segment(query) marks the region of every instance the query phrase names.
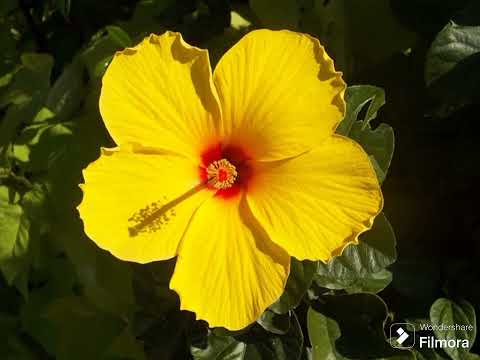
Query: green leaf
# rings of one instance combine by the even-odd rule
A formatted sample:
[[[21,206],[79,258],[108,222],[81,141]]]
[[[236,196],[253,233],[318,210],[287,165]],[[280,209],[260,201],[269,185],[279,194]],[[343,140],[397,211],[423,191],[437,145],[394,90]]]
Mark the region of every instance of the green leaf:
[[[8,284],[16,286],[25,298],[28,296],[27,284],[28,280],[27,273],[30,266],[29,252],[30,234],[30,229],[31,225],[30,220],[22,207],[8,209],[4,205],[0,205],[0,211],[5,210],[6,232],[0,235],[0,243],[4,251],[7,250],[0,262],[0,269]],[[3,221],[1,217],[0,223]]]
[[[14,78],[15,74],[20,70],[21,70],[21,66],[16,66],[13,70],[5,74],[0,77],[0,88],[3,87],[5,87],[11,83]]]
[[[46,231],[46,218],[44,206],[46,199],[45,189],[42,184],[33,184],[32,189],[25,193],[17,206],[21,209],[17,214],[15,228],[17,232],[14,238],[10,239],[12,241],[10,253],[0,261],[0,269],[9,284],[14,284],[24,296],[26,298],[28,295],[28,275],[32,262],[37,258],[40,245],[38,243],[42,234]],[[5,202],[5,198],[0,198],[0,208]],[[0,245],[6,239],[0,239]]]
[[[393,156],[394,148],[394,135],[392,127],[382,123],[376,129],[372,129],[370,122],[375,119],[379,110],[385,103],[385,94],[383,89],[377,87],[366,85],[348,87],[346,93],[347,112],[344,120],[342,121],[337,129],[337,133],[351,138],[360,144],[369,156],[378,178],[381,183],[385,178]],[[359,115],[368,103],[364,119],[358,119]]]
[[[5,15],[7,14],[18,7],[18,0],[2,0],[2,1],[0,4],[0,17]]]
[[[62,123],[52,122],[44,122],[35,123],[24,128],[20,135],[15,143],[14,150],[16,151],[26,145],[28,148],[28,161],[24,165],[24,170],[34,172],[44,171],[53,167],[58,160],[65,156],[68,147],[73,138],[74,124],[67,122]],[[37,115],[36,119],[40,119]]]
[[[345,289],[349,293],[357,293],[361,292],[374,293],[378,293],[386,288],[391,282],[393,277],[391,271],[384,269],[378,272],[370,274],[358,279],[354,284]]]
[[[86,297],[99,308],[106,312],[124,316],[130,313],[135,306],[134,301],[132,279],[132,271],[128,263],[120,261],[99,248],[82,232],[83,226],[79,218],[73,218],[56,227],[56,238],[63,243],[65,251],[75,268]]]
[[[133,268],[133,287],[136,305],[141,307],[146,313],[161,316],[171,311],[178,309],[178,297],[176,293],[169,288],[169,283],[174,271],[175,264],[174,260],[156,262],[141,266],[137,266]]]
[[[53,60],[52,56],[48,54],[36,53],[26,53],[21,56],[21,61],[23,66],[29,70],[37,74],[41,80],[45,83],[50,82],[50,73],[52,69],[53,65]],[[33,86],[37,86],[40,84],[30,84]]]
[[[109,55],[102,59],[94,66],[93,71],[93,77],[98,78],[99,78],[105,73],[106,69],[112,60],[113,59],[113,55]]]
[[[319,263],[317,272],[314,279],[316,283],[320,286],[331,289],[344,289],[348,292],[352,293],[357,292],[378,292],[387,286],[391,280],[391,274],[384,269],[396,261],[396,242],[394,233],[386,217],[381,213],[375,219],[372,229],[360,236],[358,245],[348,245],[340,256],[334,258],[326,264]]]
[[[290,327],[290,314],[277,314],[272,311],[267,309],[264,312],[256,322],[261,325],[264,329],[272,333],[281,335],[287,333]]]
[[[114,54],[118,50],[122,47],[110,36],[105,36],[105,31],[101,31],[93,37],[89,44],[80,54],[80,58],[86,67],[90,78],[94,79],[100,77],[104,73]]]
[[[33,120],[40,109],[43,102],[43,99],[39,96],[35,96],[34,98],[30,99],[25,103],[18,105],[15,104],[8,107],[6,114],[2,121],[0,123],[0,146],[6,145],[14,141],[17,134],[23,125],[27,124]]]
[[[235,11],[231,11],[231,28],[235,30],[241,30],[249,28],[251,26],[251,22],[247,19],[242,16],[242,15]]]
[[[329,55],[334,59],[336,68],[344,72],[348,78],[367,67],[386,62],[391,56],[415,45],[416,33],[407,30],[397,22],[390,5],[392,1],[378,0],[351,1],[347,0],[306,0],[298,2],[303,4],[301,14],[300,27],[301,31],[311,34],[318,38],[328,51]]]
[[[470,103],[478,97],[480,86],[480,75],[478,69],[480,66],[480,26],[463,26],[451,21],[437,36],[433,42],[428,52],[425,68],[425,80],[430,89],[432,94],[454,108]]]
[[[73,63],[66,67],[62,74],[53,85],[47,97],[45,107],[52,111],[56,115],[57,119],[62,120],[69,119],[79,107],[83,99],[85,89],[84,86],[84,66],[78,61],[74,61]]]
[[[297,307],[301,301],[301,300],[311,285],[313,277],[317,269],[317,262],[307,261],[300,261],[292,257],[291,260],[291,267],[289,277],[284,292],[278,301],[271,305],[269,309],[278,314],[283,314]]]
[[[106,29],[109,35],[115,43],[124,48],[132,46],[133,43],[129,35],[123,29],[118,26],[110,25],[112,26],[107,26]]]
[[[21,56],[22,67],[17,72],[6,93],[6,99],[0,99],[0,107],[1,107],[10,103],[21,104],[36,96],[43,100],[48,92],[50,85],[51,72],[53,67],[53,59],[50,55],[34,53],[26,53]]]
[[[348,137],[354,124],[357,120],[362,121],[365,127],[369,124],[371,120],[375,119],[379,110],[385,103],[385,93],[383,89],[378,87],[367,85],[360,85],[356,86],[351,86],[346,89],[345,99],[347,106],[347,110],[345,118],[339,125],[337,129],[337,133]],[[364,119],[358,119],[359,114],[368,103],[367,110]]]
[[[434,332],[436,337],[441,340],[447,340],[451,339],[456,340],[466,340],[469,345],[468,350],[461,347],[448,347],[443,349],[453,360],[462,360],[468,358],[468,352],[473,345],[476,335],[476,321],[475,310],[471,304],[464,300],[457,302],[444,298],[440,298],[433,303],[430,309],[430,319],[433,325],[443,325],[471,327],[471,330],[453,329],[442,330],[434,327]]]
[[[309,338],[312,345],[312,359],[336,359],[340,360],[347,359],[336,351],[335,343],[341,335],[340,329],[336,321],[325,316],[321,313],[316,311],[310,307],[307,314],[307,322]]]
[[[444,360],[448,358],[442,356],[437,352],[433,349],[429,349],[423,348],[421,350],[415,349],[414,352],[416,359],[417,360]]]
[[[19,204],[11,203],[9,196],[8,189],[2,186],[0,189],[0,264],[14,256],[16,245],[17,247],[17,241],[20,245],[18,251],[22,252],[22,248],[28,240],[28,232],[29,224],[26,219],[22,208]]]
[[[353,125],[349,136],[360,144],[370,157],[380,182],[384,181],[392,159],[394,151],[394,133],[392,127],[386,124],[382,123],[374,130],[371,129],[370,124],[364,122],[357,121]]]
[[[21,322],[23,331],[29,334],[33,339],[44,347],[47,352],[54,353],[55,349],[55,331],[52,325],[45,319],[44,314],[51,303],[57,299],[72,295],[72,291],[75,281],[75,275],[71,264],[63,258],[52,258],[45,266],[43,270],[44,274],[41,281],[42,285],[34,289],[30,292],[28,301],[21,308]]]
[[[238,341],[231,337],[218,336],[213,333],[209,333],[207,340],[208,342],[206,347],[204,348],[191,347],[191,352],[193,359],[198,360],[224,359],[227,360],[243,360],[246,348],[246,344]]]
[[[35,360],[37,358],[32,350],[24,341],[24,337],[20,335],[19,322],[17,318],[8,314],[0,313],[0,337],[3,341],[0,344],[0,358],[8,360],[20,359],[23,360]]]
[[[103,354],[109,351],[110,346],[114,343],[117,337],[121,335],[125,325],[121,319],[113,317],[111,315],[100,312],[79,297],[72,296],[56,300],[45,308],[43,315],[47,326],[50,326],[53,331],[55,342],[54,353],[56,358],[60,360],[66,360],[101,359]]]
[[[210,332],[207,337],[207,344],[203,347],[191,347],[191,353],[195,360],[206,359],[257,360],[286,360],[299,359],[303,352],[303,335],[296,315],[292,312],[290,327],[286,333],[282,334],[275,334],[267,331],[258,325],[255,325],[248,329],[248,332],[243,332],[238,335],[232,336],[226,336],[218,335],[216,331]]]
[[[431,46],[427,55],[425,71],[425,78],[427,85],[431,85],[432,83],[451,71],[468,58],[476,54],[480,53],[480,26],[463,26],[451,21],[450,21],[436,37]],[[463,79],[464,81],[469,79]]]
[[[34,119],[33,118],[33,123],[39,123],[44,122],[51,119],[55,117],[55,114],[49,109],[45,107],[43,107],[36,115]]]
[[[139,360],[143,360],[146,358],[144,353],[143,344],[136,339],[129,329],[125,329],[113,342],[109,349],[107,350],[106,359],[120,359]]]
[[[256,331],[254,326],[250,332],[249,336],[243,336],[247,345],[244,358],[246,360],[262,360],[266,359],[279,360],[284,360],[299,359],[303,352],[303,346],[304,340],[301,328],[297,318],[294,312],[292,311],[291,324],[288,332],[282,335],[269,333],[266,334],[261,331]]]
[[[22,66],[16,73],[13,79],[6,90],[0,96],[0,109],[6,106],[10,105],[4,118],[0,123],[0,146],[8,143],[12,141],[21,125],[31,122],[34,117],[41,108],[50,87],[50,77],[53,64],[53,60],[50,55],[36,54],[22,54]]]
[[[262,26],[274,29],[289,29],[294,30],[298,28],[300,17],[300,7],[297,0],[249,0],[250,7],[261,22]]]
[[[66,19],[69,15],[71,8],[71,0],[56,0],[56,4],[57,8],[62,14]]]
[[[385,339],[384,327],[388,312],[386,305],[378,296],[369,294],[351,294],[353,295],[323,296],[313,303],[307,314],[307,323],[309,336],[312,347],[313,360],[334,359],[344,360],[349,359],[382,359],[387,358],[414,359],[413,355],[409,352],[400,351],[392,348]]]

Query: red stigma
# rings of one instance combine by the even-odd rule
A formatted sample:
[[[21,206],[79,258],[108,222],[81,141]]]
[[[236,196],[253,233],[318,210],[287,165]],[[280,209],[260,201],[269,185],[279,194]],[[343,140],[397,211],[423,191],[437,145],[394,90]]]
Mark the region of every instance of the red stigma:
[[[220,169],[218,170],[219,172],[218,177],[220,181],[225,181],[228,177],[229,176],[227,171],[224,169]]]

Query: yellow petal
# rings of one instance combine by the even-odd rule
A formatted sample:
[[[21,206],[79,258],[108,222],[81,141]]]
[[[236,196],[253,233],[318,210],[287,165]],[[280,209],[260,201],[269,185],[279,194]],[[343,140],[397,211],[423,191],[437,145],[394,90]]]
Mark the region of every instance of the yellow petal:
[[[100,100],[100,110],[106,126],[118,146],[127,143],[137,143],[142,145],[171,151],[198,158],[198,153],[211,143],[216,133],[216,124],[220,119],[220,111],[213,84],[208,52],[186,44],[179,33],[167,32],[161,36],[151,35],[134,48],[128,48],[116,54],[104,76]]]
[[[85,233],[100,247],[107,250],[120,259],[142,263],[171,258],[177,254],[178,244],[193,213],[211,193],[206,190],[200,190],[195,186],[199,183],[198,168],[194,163],[179,156],[152,154],[141,154],[123,150],[104,150],[100,158],[88,166],[84,173],[85,183],[82,187],[84,193],[82,202],[78,208],[84,224]]]
[[[181,308],[195,312],[198,319],[206,320],[211,327],[221,326],[231,330],[237,330],[245,327],[256,320],[266,308],[278,299],[282,293],[289,273],[290,258],[286,252],[269,240],[254,221],[240,195],[228,200],[216,197],[205,202],[196,213],[180,245],[179,254],[170,287],[179,294],[181,301]]]
[[[343,98],[345,86],[340,73],[335,72],[332,60],[328,56],[318,40],[308,35],[289,31],[256,30],[246,35],[221,58],[214,72],[214,82],[219,94],[223,118],[221,131],[223,135],[231,137],[231,142],[244,146],[257,160],[277,160],[297,155],[310,149],[320,143],[322,139],[332,134],[344,115],[345,105]]]
[[[253,213],[273,241],[283,247],[290,255],[300,259],[321,260],[325,261],[340,253],[347,244],[357,241],[358,235],[371,227],[375,216],[380,212],[383,205],[382,194],[373,168],[367,155],[359,145],[350,139],[335,135],[325,140],[321,146],[312,151],[290,160],[261,165],[257,164],[256,174],[248,190],[248,203]]]

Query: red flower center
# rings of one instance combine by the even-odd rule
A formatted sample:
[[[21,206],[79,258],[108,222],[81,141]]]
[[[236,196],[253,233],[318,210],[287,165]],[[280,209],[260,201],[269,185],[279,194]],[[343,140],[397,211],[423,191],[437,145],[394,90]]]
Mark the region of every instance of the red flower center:
[[[200,176],[201,181],[206,184],[209,189],[216,191],[216,195],[227,198],[237,195],[246,188],[252,172],[249,162],[251,158],[240,146],[226,145],[219,143],[207,148],[201,155]]]

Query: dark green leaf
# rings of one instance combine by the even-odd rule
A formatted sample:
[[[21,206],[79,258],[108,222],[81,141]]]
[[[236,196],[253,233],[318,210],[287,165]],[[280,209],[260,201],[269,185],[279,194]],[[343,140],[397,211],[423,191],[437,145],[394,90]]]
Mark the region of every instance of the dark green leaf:
[[[24,166],[25,171],[36,172],[49,169],[62,157],[64,156],[71,141],[73,141],[73,135],[74,124],[67,122],[63,123],[40,121],[38,115],[36,118],[38,121],[31,125],[26,127],[21,133],[15,144],[15,151],[22,149],[24,155],[27,159],[18,158],[18,160],[28,160]],[[27,146],[28,150],[21,148]]]
[[[46,100],[46,107],[54,113],[59,120],[69,119],[76,109],[77,110],[83,99],[84,91],[84,66],[78,61],[74,61],[73,63],[66,67],[62,74],[52,87]]]
[[[417,360],[443,360],[448,359],[445,357],[440,355],[439,353],[432,349],[426,349],[424,348],[420,350],[414,350],[415,356]]]
[[[415,359],[410,352],[405,352],[394,349],[387,343],[384,331],[384,326],[388,313],[386,305],[378,296],[369,294],[351,294],[353,295],[323,296],[313,303],[307,314],[309,336],[312,347],[314,360],[333,359],[343,360],[348,359]]]
[[[291,260],[291,267],[289,277],[284,292],[278,301],[271,305],[270,309],[278,314],[284,314],[298,306],[302,298],[310,286],[314,275],[317,269],[317,262],[307,261],[300,261],[292,257]]]
[[[319,286],[325,287],[331,289],[344,289],[349,292],[378,292],[388,285],[391,280],[391,274],[384,269],[396,260],[396,243],[394,234],[390,224],[383,214],[379,214],[375,220],[372,229],[360,236],[358,245],[348,245],[340,256],[334,258],[326,264],[319,263],[317,273],[314,279]]]
[[[40,109],[43,102],[42,96],[34,96],[34,97],[19,105],[12,105],[8,108],[5,116],[0,124],[0,147],[14,141],[17,134],[22,126],[31,122]]]
[[[51,70],[53,65],[53,59],[48,55],[30,53],[22,55],[22,66],[16,73],[13,79],[7,88],[0,96],[0,108],[10,105],[4,118],[0,123],[0,146],[8,143],[12,141],[21,125],[30,123],[41,108],[43,104],[50,85]]]
[[[7,14],[18,7],[18,0],[2,0],[2,1],[0,4],[0,16],[3,16]]]
[[[90,78],[97,78],[101,76],[110,62],[115,52],[122,47],[110,36],[100,36],[105,33],[101,31],[100,35],[95,36],[85,50],[80,54],[80,58],[86,66]]]
[[[254,13],[260,20],[261,24],[265,27],[276,29],[289,29],[293,30],[297,29],[300,18],[300,7],[297,0],[249,0],[250,6]]]
[[[267,331],[258,325],[253,326],[246,332],[233,336],[226,336],[217,335],[217,332],[210,332],[207,338],[207,342],[206,346],[202,348],[192,347],[191,352],[195,360],[204,359],[258,360],[295,360],[301,358],[303,351],[303,335],[296,315],[292,312],[291,322],[288,331],[283,334],[275,334]]]
[[[238,341],[231,337],[226,337],[218,336],[212,333],[210,333],[208,337],[208,342],[206,348],[201,348],[191,347],[191,353],[194,359],[197,360],[225,359],[226,360],[243,360],[246,348],[246,344]]]
[[[119,335],[120,336],[125,325],[121,320],[99,311],[78,297],[66,297],[55,301],[47,306],[43,314],[46,324],[52,328],[55,338],[55,345],[54,352],[57,359],[61,360],[88,359],[100,359],[109,349],[109,348]]]
[[[294,312],[292,312],[291,324],[288,332],[282,335],[269,333],[264,334],[252,332],[251,336],[244,341],[247,343],[244,360],[262,360],[266,359],[270,360],[293,360],[298,359],[302,356],[304,339],[300,325]]]
[[[84,288],[84,292],[89,300],[104,311],[120,315],[127,315],[133,310],[134,304],[132,277],[132,272],[128,263],[120,261],[97,247],[94,243],[81,232],[82,225],[79,219],[75,219],[73,224],[68,228],[62,229],[62,232],[57,234],[61,239],[64,239],[66,252],[76,269],[80,281]]]
[[[437,36],[432,44],[427,56],[425,74],[427,85],[431,85],[435,81],[449,72],[468,58],[480,52],[480,26],[463,26],[451,21]]]
[[[70,12],[71,6],[71,0],[56,0],[56,4],[59,11],[61,12],[64,17],[68,17]]]
[[[264,312],[256,322],[261,325],[264,329],[272,333],[281,335],[287,333],[290,327],[290,314],[277,314],[272,311],[267,309]]]
[[[480,87],[480,75],[478,69],[480,66],[480,26],[463,26],[451,21],[437,36],[432,44],[427,56],[425,71],[425,79],[433,95],[443,100],[447,105],[451,105],[453,109],[459,106],[467,104],[478,98]]]
[[[443,350],[455,360],[460,360],[467,359],[467,355],[475,340],[476,336],[476,320],[475,311],[472,305],[466,301],[455,302],[445,298],[440,298],[433,303],[430,312],[430,319],[433,326],[443,325],[472,327],[470,330],[454,329],[441,330],[441,329],[434,328],[434,332],[436,337],[441,340],[447,340],[451,339],[456,340],[466,340],[468,343],[468,350],[461,347],[448,347]]]
[[[145,360],[145,355],[142,343],[135,338],[129,329],[125,329],[113,342],[109,349],[107,351],[105,358],[111,360],[112,359]]]
[[[106,29],[109,35],[117,44],[118,45],[124,48],[132,46],[132,41],[129,35],[123,29],[118,26],[116,26],[110,25],[112,26],[107,26]]]

